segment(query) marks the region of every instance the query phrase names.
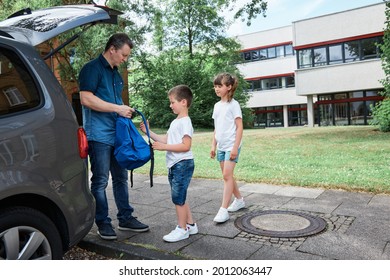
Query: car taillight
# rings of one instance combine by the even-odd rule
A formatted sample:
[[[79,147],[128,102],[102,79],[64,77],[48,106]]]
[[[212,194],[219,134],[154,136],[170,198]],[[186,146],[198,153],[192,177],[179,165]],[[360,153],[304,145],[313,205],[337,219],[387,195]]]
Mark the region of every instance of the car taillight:
[[[77,131],[78,138],[78,142],[79,154],[82,159],[87,158],[88,154],[88,143],[85,131],[81,126],[79,129],[78,127],[78,133]]]

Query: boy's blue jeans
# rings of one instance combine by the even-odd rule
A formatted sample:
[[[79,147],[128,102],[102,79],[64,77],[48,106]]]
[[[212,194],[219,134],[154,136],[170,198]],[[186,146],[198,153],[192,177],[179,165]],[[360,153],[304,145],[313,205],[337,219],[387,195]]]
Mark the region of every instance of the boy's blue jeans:
[[[109,177],[109,173],[111,173],[114,198],[118,210],[117,217],[119,222],[124,222],[130,219],[134,210],[129,204],[128,183],[128,171],[120,166],[116,160],[114,154],[114,147],[109,145],[89,140],[88,145],[92,176],[91,181],[91,191],[96,201],[96,208],[95,221],[98,226],[102,224],[111,224],[111,219],[108,214],[108,205],[106,193]]]
[[[194,171],[194,159],[189,159],[187,160],[183,160],[178,162],[170,168],[169,167],[168,178],[171,188],[171,194],[172,202],[176,205],[180,205],[180,206],[184,205],[186,201],[187,191],[189,185]]]

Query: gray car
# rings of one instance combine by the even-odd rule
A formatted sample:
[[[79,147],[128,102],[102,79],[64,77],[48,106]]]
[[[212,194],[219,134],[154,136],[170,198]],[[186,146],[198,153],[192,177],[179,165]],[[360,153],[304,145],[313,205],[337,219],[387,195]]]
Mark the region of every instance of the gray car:
[[[43,58],[34,47],[39,44],[75,27],[98,23],[115,23],[119,12],[103,7],[92,5],[54,7],[37,11],[23,10],[0,23],[0,259],[61,259],[64,253],[81,240],[90,230],[93,224],[95,211],[95,203],[89,189],[86,154],[87,144],[84,132],[79,126],[71,105],[55,76],[45,62],[56,50]]]

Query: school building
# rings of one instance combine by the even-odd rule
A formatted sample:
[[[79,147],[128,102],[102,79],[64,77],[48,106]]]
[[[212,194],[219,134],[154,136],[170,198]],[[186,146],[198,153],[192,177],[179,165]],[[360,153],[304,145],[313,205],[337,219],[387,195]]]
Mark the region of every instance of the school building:
[[[380,57],[380,51],[377,45],[383,41],[386,17],[385,12],[386,4],[380,3],[322,16],[294,21],[291,25],[259,32],[237,36],[238,41],[242,44],[242,55],[245,62],[237,66],[249,84],[251,97],[247,104],[255,114],[254,127],[266,127],[311,126],[367,125],[370,118],[371,106],[383,99],[378,92],[384,89],[381,80],[385,78]]]

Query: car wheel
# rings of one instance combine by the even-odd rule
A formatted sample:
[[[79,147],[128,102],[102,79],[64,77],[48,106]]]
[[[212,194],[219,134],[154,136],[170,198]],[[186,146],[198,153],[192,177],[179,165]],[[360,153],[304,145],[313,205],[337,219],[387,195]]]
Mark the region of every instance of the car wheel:
[[[62,259],[63,252],[62,249],[61,237],[54,223],[44,214],[34,209],[25,207],[15,207],[0,211],[0,260],[43,260]]]

